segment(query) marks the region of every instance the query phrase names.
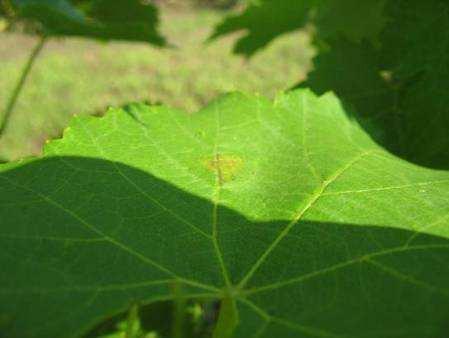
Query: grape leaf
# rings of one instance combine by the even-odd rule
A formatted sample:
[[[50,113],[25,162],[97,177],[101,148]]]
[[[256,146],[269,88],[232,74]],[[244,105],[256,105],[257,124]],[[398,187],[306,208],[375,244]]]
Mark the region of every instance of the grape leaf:
[[[265,46],[272,40],[282,34],[303,28],[309,23],[313,23],[318,31],[318,38],[324,40],[342,35],[352,41],[360,41],[364,39],[376,40],[386,22],[383,12],[386,0],[367,0],[363,1],[353,0],[304,0],[300,1],[294,0],[261,0],[251,2],[243,13],[229,16],[216,27],[210,39],[214,39],[227,34],[242,30],[246,31],[246,35],[238,40],[233,51],[249,56]]]
[[[449,50],[449,39],[446,33],[449,28],[449,2],[438,0],[427,1],[423,2],[418,0],[410,1],[401,0],[389,3],[387,10],[389,17],[394,18],[394,23],[387,26],[382,36],[381,66],[393,73],[398,98],[397,102],[398,108],[401,113],[401,127],[403,131],[403,143],[400,150],[404,157],[411,160],[424,165],[449,169],[449,140],[448,136],[449,124],[449,100],[443,88],[449,86],[449,63],[447,57]]]
[[[201,111],[192,115],[165,107],[131,106],[126,110],[112,109],[103,118],[75,117],[61,139],[48,143],[44,156],[0,165],[0,262],[2,269],[0,280],[0,315],[3,333],[10,338],[77,337],[104,317],[128,309],[137,302],[143,304],[172,299],[180,287],[187,298],[225,301],[221,321],[237,325],[233,337],[346,337],[431,338],[444,336],[449,322],[449,172],[423,168],[393,156],[375,143],[345,111],[344,107],[331,93],[318,97],[305,89],[277,96],[274,103],[262,97],[235,93],[220,98]],[[216,336],[229,336],[229,332],[215,332]]]
[[[165,45],[165,39],[159,35],[157,28],[158,19],[156,6],[140,0],[83,0],[76,2],[65,0],[12,0],[17,12],[17,16],[22,19],[29,19],[39,22],[43,27],[45,34],[52,36],[82,36],[92,38],[140,41],[149,42],[156,45]]]

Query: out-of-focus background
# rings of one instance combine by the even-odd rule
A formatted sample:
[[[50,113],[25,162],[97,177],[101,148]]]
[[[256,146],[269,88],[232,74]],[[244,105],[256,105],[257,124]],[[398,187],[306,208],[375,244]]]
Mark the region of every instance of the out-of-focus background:
[[[272,98],[279,91],[285,90],[298,82],[298,73],[303,79],[311,66],[312,50],[307,32],[295,32],[277,39],[268,47],[249,60],[233,54],[232,49],[237,35],[206,43],[215,25],[232,11],[238,12],[241,6],[238,1],[228,0],[154,0],[160,11],[160,30],[172,47],[159,49],[145,43],[103,42],[88,39],[70,38],[51,39],[39,56],[20,97],[8,126],[0,140],[0,160],[7,161],[41,153],[45,140],[59,137],[73,114],[103,114],[109,106],[119,106],[136,101],[160,103],[194,112],[206,104],[221,93],[236,90],[256,92]],[[0,115],[20,75],[24,64],[37,41],[33,36],[16,32],[1,32],[0,37]]]

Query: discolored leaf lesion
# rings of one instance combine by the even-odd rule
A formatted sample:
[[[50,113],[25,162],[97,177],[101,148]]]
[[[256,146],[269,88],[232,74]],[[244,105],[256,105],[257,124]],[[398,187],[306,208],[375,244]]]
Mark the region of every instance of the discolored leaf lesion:
[[[207,169],[217,174],[220,185],[222,185],[235,179],[236,176],[243,166],[244,162],[242,158],[238,156],[234,155],[216,154],[212,159],[208,159],[204,162]]]

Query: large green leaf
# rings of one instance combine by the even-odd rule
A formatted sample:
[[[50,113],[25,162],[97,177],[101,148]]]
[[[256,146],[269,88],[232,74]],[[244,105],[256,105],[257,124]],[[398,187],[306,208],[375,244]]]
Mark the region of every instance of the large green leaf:
[[[17,11],[17,16],[22,19],[31,19],[38,22],[42,25],[45,34],[53,36],[82,36],[103,39],[117,39],[149,42],[156,45],[162,45],[166,42],[159,34],[157,30],[158,16],[155,6],[147,2],[136,0],[81,0],[76,2],[68,0],[12,0]]]
[[[263,97],[233,94],[222,97],[203,110],[193,115],[163,107],[133,106],[126,110],[111,110],[104,118],[76,117],[62,139],[48,143],[43,157],[0,165],[0,267],[0,313],[6,338],[75,337],[106,316],[125,310],[137,301],[144,304],[173,298],[180,286],[185,297],[224,301],[219,323],[224,328],[214,336],[229,337],[228,326],[238,325],[233,337],[312,337],[441,338],[449,331],[449,172],[422,168],[391,155],[373,142],[354,120],[349,119],[340,102],[331,93],[318,98],[306,89],[278,96],[274,104]]]

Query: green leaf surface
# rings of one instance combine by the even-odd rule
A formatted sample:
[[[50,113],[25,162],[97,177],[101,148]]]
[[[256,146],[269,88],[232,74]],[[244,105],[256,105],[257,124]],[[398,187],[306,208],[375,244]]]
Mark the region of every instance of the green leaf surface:
[[[182,285],[185,298],[226,301],[231,323],[238,323],[233,337],[280,337],[427,338],[444,337],[449,328],[449,172],[423,168],[393,156],[380,147],[348,116],[340,102],[330,93],[319,98],[305,89],[278,96],[274,103],[262,97],[235,93],[222,97],[201,111],[192,115],[165,107],[131,106],[127,111],[112,109],[103,118],[75,117],[61,139],[47,144],[44,157],[0,165],[0,267],[0,315],[4,335],[9,338],[77,337],[105,317],[129,309],[134,303],[144,304],[176,298],[172,285]]]
[[[38,22],[42,25],[45,34],[52,36],[79,36],[109,40],[113,39],[120,40],[127,40],[148,42],[157,45],[164,45],[165,41],[159,34],[157,30],[158,18],[156,7],[150,3],[138,0],[81,0],[76,3],[68,0],[12,0],[17,10],[17,16],[22,19],[30,19]]]

